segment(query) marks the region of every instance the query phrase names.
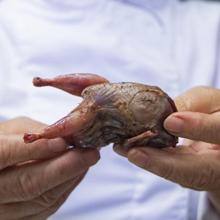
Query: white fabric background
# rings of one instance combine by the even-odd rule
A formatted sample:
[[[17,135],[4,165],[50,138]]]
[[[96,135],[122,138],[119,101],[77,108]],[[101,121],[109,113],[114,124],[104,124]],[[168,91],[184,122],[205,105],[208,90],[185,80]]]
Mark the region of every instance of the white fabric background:
[[[54,0],[2,0],[0,6],[0,115],[9,118],[25,115],[50,124],[67,113],[81,100],[77,98],[51,88],[33,88],[31,82],[33,76],[51,77],[60,74],[74,72],[94,72],[102,75],[113,81],[135,81],[158,85],[173,97],[191,87],[197,85],[206,85],[219,86],[219,37],[220,5],[216,3],[208,3],[197,1],[181,3],[175,0],[143,0],[139,1],[131,0],[90,0],[74,1],[66,0],[62,1]],[[72,194],[66,203],[51,219],[98,220],[104,219],[109,220],[162,220],[193,220],[197,218],[198,210],[199,193],[186,189],[139,169],[114,153],[110,146],[102,149],[102,160],[92,168],[84,180]],[[203,214],[199,213],[201,219]]]

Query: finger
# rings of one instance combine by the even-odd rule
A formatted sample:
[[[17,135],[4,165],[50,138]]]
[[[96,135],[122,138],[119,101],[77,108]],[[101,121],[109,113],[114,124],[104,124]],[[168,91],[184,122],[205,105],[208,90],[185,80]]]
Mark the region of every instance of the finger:
[[[116,153],[120,155],[120,156],[127,157],[128,149],[129,148],[126,148],[123,146],[116,144],[113,146],[113,149]]]
[[[220,105],[217,103],[220,103],[220,90],[214,88],[202,86],[198,86],[191,89],[176,98],[175,99],[175,103],[177,107],[178,111],[190,111],[208,113],[212,113],[220,110]]]
[[[197,153],[197,151],[193,148],[191,146],[177,145],[179,146],[174,147],[176,148],[170,147],[163,148],[163,151],[170,153],[179,154],[189,154],[187,155]]]
[[[46,126],[46,124],[41,123],[37,121],[31,119],[27,117],[18,117],[13,119],[1,122],[0,123],[0,133],[3,134],[20,134],[25,132],[30,131],[31,128],[32,130],[42,128]]]
[[[173,152],[150,148],[136,148],[129,151],[128,156],[129,161],[144,169],[164,178],[172,181],[187,187],[199,190],[208,190],[216,188],[220,182],[219,180],[220,176],[220,172],[216,169],[216,165],[213,154],[211,160],[204,157],[198,154],[187,153],[179,154],[178,155],[177,151]]]
[[[182,154],[182,153],[186,153],[186,154],[198,152],[198,150],[193,148],[194,147],[188,146],[183,146],[178,145],[178,146],[175,147],[177,148],[169,147],[163,148],[163,151],[165,151]],[[114,151],[121,156],[126,157],[128,157],[128,153],[131,149],[128,148],[123,146],[124,145],[117,145],[119,144],[115,145],[114,144],[113,149]],[[133,149],[138,148],[139,150],[140,146],[136,147],[132,147],[135,148]],[[141,147],[144,148],[148,148],[148,146],[143,146],[145,147]],[[204,150],[204,146],[202,146],[203,148]],[[206,145],[208,144],[206,143],[205,143]],[[198,146],[197,146],[198,148],[200,147]]]
[[[99,159],[99,152],[94,149],[75,149],[69,151],[58,157],[40,162],[33,163],[7,170],[1,173],[0,178],[0,193],[1,197],[0,199],[0,203],[14,202],[21,201],[26,201],[35,198],[49,190],[69,180],[74,178],[96,163]]]
[[[55,139],[51,140],[40,140],[34,143],[28,144],[23,143],[22,135],[0,135],[0,170],[18,163],[31,160],[35,160],[47,158],[51,158],[62,152],[64,152],[67,148],[67,146],[64,140],[60,138]]]
[[[27,217],[21,218],[18,220],[44,220],[48,219],[48,217],[55,213],[66,200],[68,197],[70,193],[71,192],[67,192],[63,194],[62,197],[60,197],[58,201],[46,210],[45,210],[42,212],[38,214],[29,216]]]
[[[39,214],[26,217],[27,218],[22,218],[22,220],[28,220],[30,219],[35,220],[39,220],[46,219],[58,210],[60,206],[64,203],[72,191],[75,187],[76,186],[72,186],[51,206],[50,207]],[[83,177],[84,176],[82,176],[78,178],[78,183],[80,182]]]
[[[25,202],[9,203],[5,205],[1,205],[0,208],[0,219],[9,220],[11,220],[21,218],[26,216],[35,215],[42,212],[46,210],[56,203],[64,193],[65,195],[68,191],[70,193],[78,184],[80,182],[84,175],[80,175],[82,176],[77,177],[74,179],[66,182],[41,195],[41,196],[33,200]]]
[[[171,115],[165,120],[164,125],[165,129],[170,133],[175,134],[173,135],[178,136],[194,140],[204,141],[209,143],[220,144],[220,137],[219,133],[220,125],[220,118],[218,115],[212,114],[213,115],[203,113],[191,112],[178,112]]]

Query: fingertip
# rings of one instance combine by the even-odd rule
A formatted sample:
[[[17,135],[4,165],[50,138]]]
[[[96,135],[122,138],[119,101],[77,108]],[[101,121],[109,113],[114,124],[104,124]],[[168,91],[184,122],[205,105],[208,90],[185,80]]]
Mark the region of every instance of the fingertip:
[[[165,129],[169,132],[171,133],[178,134],[182,132],[183,132],[184,128],[184,120],[176,113],[177,114],[173,114],[169,116],[165,119],[164,124],[163,124]]]

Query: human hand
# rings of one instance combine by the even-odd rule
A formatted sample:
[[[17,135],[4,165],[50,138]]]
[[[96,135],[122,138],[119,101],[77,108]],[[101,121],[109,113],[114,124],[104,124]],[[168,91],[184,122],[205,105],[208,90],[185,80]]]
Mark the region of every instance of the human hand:
[[[169,116],[164,123],[164,127],[171,133],[177,136],[186,138],[192,140],[185,140],[183,146],[174,148],[155,149],[147,147],[142,147],[131,149],[129,151],[121,146],[114,146],[115,151],[122,155],[127,157],[129,161],[144,169],[162,177],[177,183],[185,187],[197,190],[204,190],[209,192],[209,197],[216,209],[220,212],[220,192],[219,188],[220,182],[220,137],[219,133],[220,125],[220,90],[207,87],[197,87],[190,90],[184,94],[176,98],[175,102],[179,111]]]
[[[0,123],[0,219],[9,220],[41,220],[45,219],[56,211],[64,202],[73,189],[78,185],[88,169],[98,161],[99,157],[99,152],[94,149],[80,149],[68,150],[66,144],[62,139],[46,140],[41,140],[31,144],[23,144],[23,133],[32,129],[34,130],[45,125],[24,117]]]

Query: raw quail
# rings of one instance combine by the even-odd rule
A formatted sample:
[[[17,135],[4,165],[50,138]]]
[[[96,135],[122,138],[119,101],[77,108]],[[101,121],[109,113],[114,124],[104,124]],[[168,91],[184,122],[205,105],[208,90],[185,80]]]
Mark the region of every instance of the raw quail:
[[[24,142],[29,143],[43,138],[48,139],[62,137],[69,145],[77,147],[102,147],[112,143],[122,145],[129,148],[139,146],[145,146],[161,148],[166,147],[175,146],[178,138],[170,134],[163,128],[163,122],[166,117],[177,110],[173,101],[168,95],[159,88],[155,86],[151,86],[138,83],[129,82],[115,83],[111,83],[106,79],[100,76],[93,74],[69,74],[56,77],[52,79],[45,79],[37,77],[33,79],[33,84],[38,87],[45,86],[52,86],[63,90],[73,95],[82,96],[83,100],[77,107],[66,116],[53,124],[36,133],[28,133],[24,134]]]

